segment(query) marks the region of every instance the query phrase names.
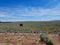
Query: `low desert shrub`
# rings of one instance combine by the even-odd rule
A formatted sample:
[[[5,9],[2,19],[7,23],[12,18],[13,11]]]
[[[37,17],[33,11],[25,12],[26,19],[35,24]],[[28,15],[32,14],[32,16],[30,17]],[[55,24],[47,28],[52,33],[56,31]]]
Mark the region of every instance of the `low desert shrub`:
[[[53,45],[53,43],[52,39],[48,38],[46,38],[46,45]]]
[[[46,44],[47,45],[53,45],[53,43],[52,39],[48,38],[45,34],[41,34],[40,37],[41,41],[45,42]]]
[[[43,34],[41,34],[40,37],[41,41],[44,41],[45,43],[46,39],[47,36]]]

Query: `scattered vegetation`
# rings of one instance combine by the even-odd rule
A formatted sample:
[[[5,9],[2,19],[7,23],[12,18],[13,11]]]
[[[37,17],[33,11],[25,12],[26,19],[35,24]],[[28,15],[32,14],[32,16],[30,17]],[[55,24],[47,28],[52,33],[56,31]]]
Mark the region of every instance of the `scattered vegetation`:
[[[22,32],[27,33],[32,33],[30,32],[35,33],[33,32],[38,33],[36,32],[41,33],[56,33],[60,32],[60,22],[10,22],[12,23],[8,22],[10,23],[4,22],[6,23],[1,22],[0,25],[0,33],[4,33],[8,32],[13,33],[11,32],[18,33],[24,33]],[[22,26],[23,26],[23,27],[22,28]]]

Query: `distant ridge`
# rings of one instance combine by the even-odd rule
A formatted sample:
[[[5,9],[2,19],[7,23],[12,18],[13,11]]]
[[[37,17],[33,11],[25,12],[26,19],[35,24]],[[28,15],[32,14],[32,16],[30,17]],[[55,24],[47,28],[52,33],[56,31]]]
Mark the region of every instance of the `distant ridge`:
[[[60,22],[60,20],[52,20],[48,21],[10,21],[12,22],[8,21],[0,21],[0,23],[8,23],[19,22]]]
[[[60,20],[54,20],[52,21],[60,22]]]

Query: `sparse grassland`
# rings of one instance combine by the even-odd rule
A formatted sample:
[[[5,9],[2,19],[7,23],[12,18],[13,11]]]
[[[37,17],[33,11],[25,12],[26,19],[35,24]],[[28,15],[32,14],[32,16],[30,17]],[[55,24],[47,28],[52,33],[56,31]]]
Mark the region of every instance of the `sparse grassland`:
[[[32,32],[38,33],[42,33],[40,32],[45,33],[59,33],[60,31],[60,22],[56,22],[55,20],[55,22],[51,21],[44,22],[40,22],[36,21],[38,22],[18,22],[6,23],[2,23],[1,21],[0,26],[0,32],[3,33],[8,33],[6,32],[11,33],[34,33]],[[23,24],[23,27],[18,25]]]

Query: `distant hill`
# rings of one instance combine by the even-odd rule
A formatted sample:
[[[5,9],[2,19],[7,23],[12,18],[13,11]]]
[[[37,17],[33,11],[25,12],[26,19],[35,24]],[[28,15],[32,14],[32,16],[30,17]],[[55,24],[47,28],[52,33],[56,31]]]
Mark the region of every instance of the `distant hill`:
[[[49,21],[12,21],[14,22],[10,21],[12,22],[8,21],[7,22],[5,21],[0,21],[0,23],[8,23],[19,22],[60,22],[60,20],[53,20]]]
[[[60,22],[60,20],[53,20],[59,22]]]

